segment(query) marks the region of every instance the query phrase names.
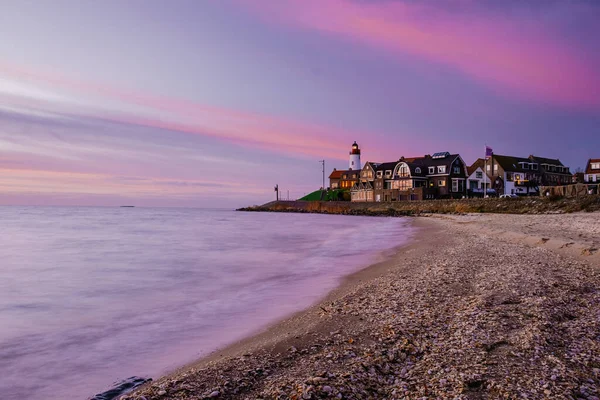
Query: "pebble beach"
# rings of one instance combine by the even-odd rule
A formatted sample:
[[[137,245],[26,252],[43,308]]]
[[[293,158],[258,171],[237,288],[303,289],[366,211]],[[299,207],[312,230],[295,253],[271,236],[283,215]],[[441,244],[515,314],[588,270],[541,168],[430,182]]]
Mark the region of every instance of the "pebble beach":
[[[424,216],[412,220],[418,231],[412,243],[399,249],[390,259],[365,269],[349,277],[320,303],[273,326],[264,332],[240,342],[121,397],[122,400],[207,399],[500,399],[600,399],[600,212],[548,215],[514,215],[480,214]]]

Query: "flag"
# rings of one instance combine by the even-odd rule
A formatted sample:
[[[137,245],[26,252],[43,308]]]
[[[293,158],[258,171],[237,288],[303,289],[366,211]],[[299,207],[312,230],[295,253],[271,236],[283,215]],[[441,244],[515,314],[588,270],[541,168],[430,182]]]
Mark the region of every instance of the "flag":
[[[485,158],[488,159],[493,155],[493,149],[491,147],[487,146],[485,148]]]

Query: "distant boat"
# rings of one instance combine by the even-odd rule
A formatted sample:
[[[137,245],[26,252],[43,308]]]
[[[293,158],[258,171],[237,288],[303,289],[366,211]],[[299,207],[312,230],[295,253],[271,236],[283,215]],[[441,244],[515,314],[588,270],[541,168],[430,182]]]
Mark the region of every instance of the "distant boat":
[[[136,206],[130,205],[126,205],[122,206],[119,207],[123,208],[133,208]]]

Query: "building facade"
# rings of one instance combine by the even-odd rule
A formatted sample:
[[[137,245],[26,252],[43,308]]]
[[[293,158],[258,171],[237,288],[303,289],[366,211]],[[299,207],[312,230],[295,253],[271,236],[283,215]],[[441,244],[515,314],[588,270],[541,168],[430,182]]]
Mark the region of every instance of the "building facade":
[[[444,152],[414,158],[401,158],[397,161],[382,163],[366,162],[360,174],[360,184],[353,186],[351,196],[352,201],[366,201],[383,202],[407,200],[416,200],[440,198],[462,197],[466,195],[466,185],[467,171],[465,163],[459,155]]]
[[[492,188],[491,183],[491,179],[484,170],[485,170],[485,160],[480,158],[467,168],[468,177],[467,180],[467,194],[471,197],[475,197],[484,196],[484,189],[489,193]]]
[[[588,160],[584,174],[584,181],[587,183],[600,183],[600,158],[596,159],[592,159]]]
[[[567,185],[571,183],[572,179],[572,175],[568,167],[564,166],[558,159],[551,159],[531,155],[527,158],[492,154],[486,165],[486,172],[492,179],[492,186],[498,194],[514,194],[523,196],[534,195],[539,195],[539,186],[550,186]]]

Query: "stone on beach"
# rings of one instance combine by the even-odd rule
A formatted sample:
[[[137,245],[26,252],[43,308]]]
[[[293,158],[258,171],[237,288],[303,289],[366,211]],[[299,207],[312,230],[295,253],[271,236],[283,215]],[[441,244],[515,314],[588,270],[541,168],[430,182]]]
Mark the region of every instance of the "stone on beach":
[[[600,254],[581,250],[599,247],[599,213],[561,215],[473,215],[424,218],[416,222],[422,228],[414,244],[402,250],[390,261],[372,268],[317,306],[289,320],[280,335],[276,327],[271,335],[258,336],[251,355],[241,357],[242,352],[202,363],[192,371],[161,379],[164,390],[149,386],[138,392],[149,399],[193,399],[211,397],[230,399],[303,399],[336,398],[358,399],[477,398],[579,398],[594,399],[600,396],[600,319]]]

